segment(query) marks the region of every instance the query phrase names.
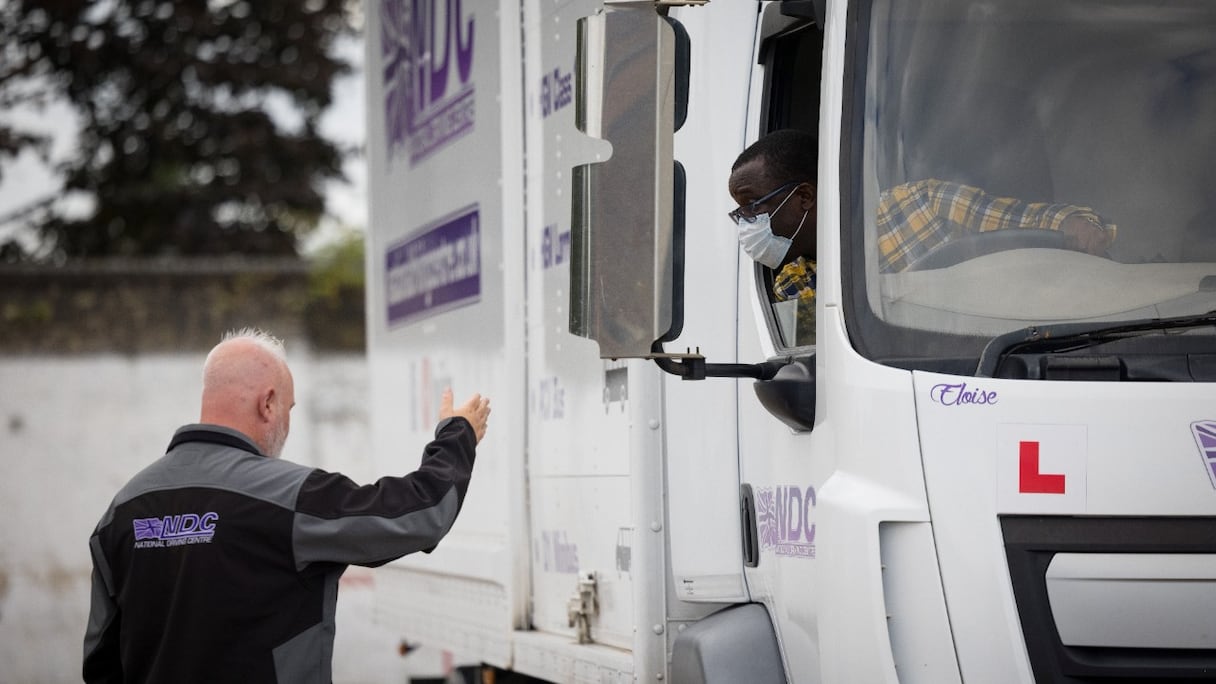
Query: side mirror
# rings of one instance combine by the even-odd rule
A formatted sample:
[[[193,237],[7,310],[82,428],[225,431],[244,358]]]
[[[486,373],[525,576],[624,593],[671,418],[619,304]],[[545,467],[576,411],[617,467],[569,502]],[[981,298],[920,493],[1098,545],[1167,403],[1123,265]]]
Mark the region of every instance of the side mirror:
[[[601,358],[649,358],[665,371],[689,380],[717,377],[771,378],[781,364],[709,364],[700,353],[668,354],[661,345],[678,337],[683,325],[683,272],[684,172],[673,156],[673,134],[687,115],[690,48],[688,33],[678,21],[657,15],[653,4],[626,2],[604,6],[604,12],[579,20],[574,113],[583,139],[566,143],[569,149],[588,150],[608,142],[612,153],[606,160],[572,167],[570,333],[597,341]]]
[[[651,355],[654,341],[672,336],[680,318],[673,314],[675,263],[673,239],[673,138],[676,92],[676,31],[647,4],[640,7],[608,6],[602,14],[580,20],[576,99],[582,131],[611,143],[613,153],[607,161],[575,167],[573,175],[570,332],[598,341],[602,358],[644,358]]]
[[[754,382],[754,390],[759,400],[765,409],[795,431],[810,431],[814,426],[816,389],[815,382],[814,356],[794,360],[779,369],[771,379]]]

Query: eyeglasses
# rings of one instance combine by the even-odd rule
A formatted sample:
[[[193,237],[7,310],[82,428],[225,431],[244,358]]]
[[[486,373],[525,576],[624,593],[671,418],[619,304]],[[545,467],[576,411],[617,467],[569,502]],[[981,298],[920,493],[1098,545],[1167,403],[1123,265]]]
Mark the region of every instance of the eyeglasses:
[[[792,187],[802,184],[798,181],[791,181],[786,183],[769,193],[760,198],[742,206],[728,213],[729,218],[737,225],[742,222],[749,223],[755,223],[761,206],[782,192]]]

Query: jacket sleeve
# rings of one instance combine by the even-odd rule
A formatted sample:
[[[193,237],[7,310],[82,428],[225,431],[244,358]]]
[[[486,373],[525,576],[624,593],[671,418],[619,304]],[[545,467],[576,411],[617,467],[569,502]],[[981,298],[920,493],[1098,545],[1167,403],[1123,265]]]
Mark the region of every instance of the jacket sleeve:
[[[341,474],[315,470],[302,483],[296,503],[292,534],[296,568],[301,570],[311,563],[328,562],[375,566],[419,550],[432,550],[449,530],[462,506],[471,475],[477,441],[472,427],[465,419],[457,417],[440,422],[435,439],[427,445],[418,470],[405,476],[380,478],[375,484],[360,486]]]
[[[99,538],[95,535],[89,540],[94,566],[91,583],[91,606],[85,635],[82,673],[84,681],[89,683],[122,682],[123,678],[119,647],[120,613],[110,588],[108,565],[100,549]]]

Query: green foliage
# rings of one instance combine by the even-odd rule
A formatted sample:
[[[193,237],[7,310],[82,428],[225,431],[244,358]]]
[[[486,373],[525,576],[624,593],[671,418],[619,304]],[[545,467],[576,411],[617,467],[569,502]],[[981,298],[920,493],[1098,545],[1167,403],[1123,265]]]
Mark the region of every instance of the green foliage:
[[[83,122],[75,155],[62,169],[65,194],[91,198],[92,210],[85,218],[61,216],[49,210],[32,213],[27,219],[52,254],[62,257],[205,255],[295,256],[298,238],[312,230],[324,212],[323,181],[341,177],[342,151],[318,133],[319,117],[330,103],[333,80],[350,68],[333,50],[335,40],[351,32],[345,0],[11,0],[0,6],[0,103],[19,98],[34,84],[50,88],[73,105]],[[0,125],[0,158],[39,142],[36,137]]]
[[[365,350],[365,307],[364,240],[362,233],[350,230],[343,238],[327,246],[310,258],[308,298],[304,314],[304,325],[309,338],[316,347],[327,350],[360,351]]]

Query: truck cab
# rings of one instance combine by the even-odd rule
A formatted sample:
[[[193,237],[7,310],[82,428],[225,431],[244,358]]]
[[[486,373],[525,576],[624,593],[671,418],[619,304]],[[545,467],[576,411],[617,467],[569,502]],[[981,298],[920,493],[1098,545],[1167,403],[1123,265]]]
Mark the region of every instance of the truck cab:
[[[484,442],[466,510],[438,551],[378,571],[387,620],[407,638],[456,652],[464,659],[553,681],[1048,682],[1203,680],[1216,671],[1216,155],[1216,5],[1190,0],[841,0],[803,1],[438,3],[383,3],[371,15],[369,130],[385,137],[371,152],[373,208],[368,261],[374,445],[386,465],[402,440],[421,438],[441,384],[476,385],[495,399],[495,433]],[[815,297],[777,303],[772,270],[741,253],[726,180],[739,153],[771,131],[794,128],[817,136]],[[797,329],[809,314],[814,334]]]

